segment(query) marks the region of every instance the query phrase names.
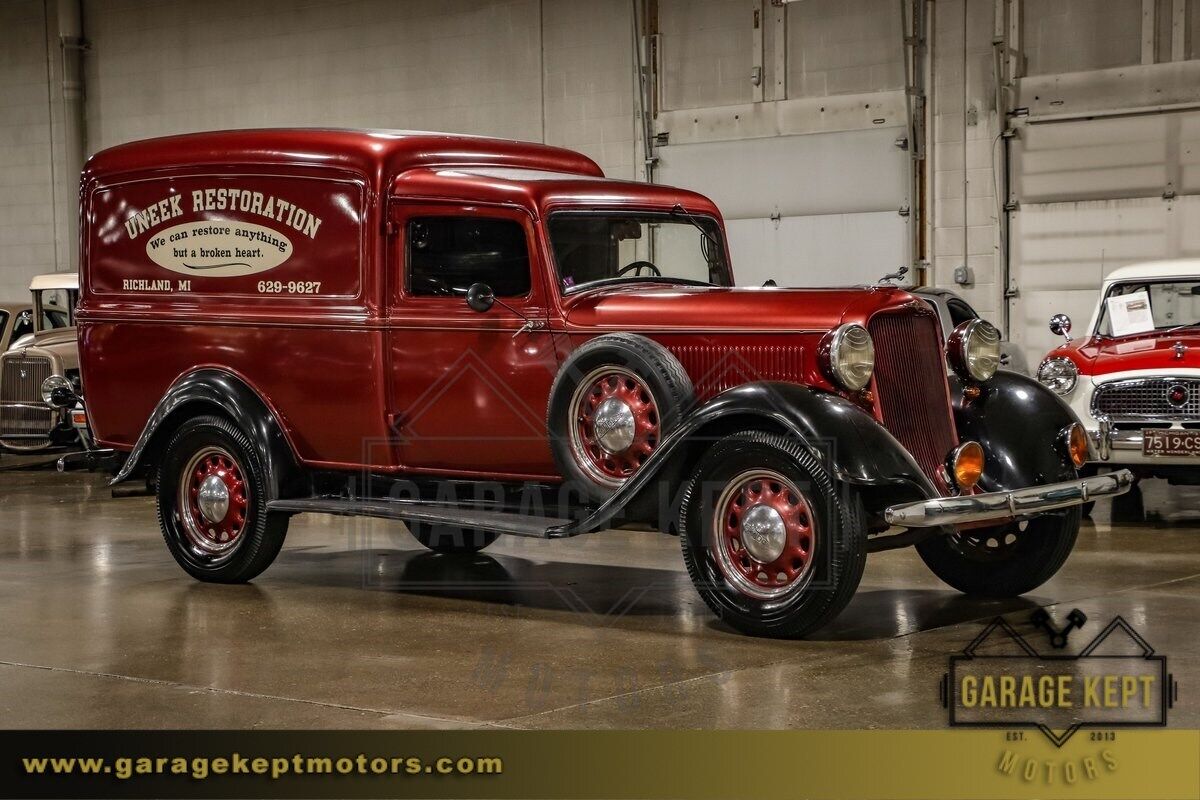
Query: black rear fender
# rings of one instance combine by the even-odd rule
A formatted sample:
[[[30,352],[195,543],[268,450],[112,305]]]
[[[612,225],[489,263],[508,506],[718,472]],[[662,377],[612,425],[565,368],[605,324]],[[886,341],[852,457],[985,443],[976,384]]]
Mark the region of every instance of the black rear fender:
[[[298,468],[297,461],[278,421],[264,400],[240,378],[224,370],[207,368],[184,375],[170,387],[156,406],[127,459],[111,483],[115,485],[131,478],[152,474],[172,434],[183,421],[199,415],[215,413],[227,417],[250,437],[263,461],[270,499],[309,494],[304,472]]]

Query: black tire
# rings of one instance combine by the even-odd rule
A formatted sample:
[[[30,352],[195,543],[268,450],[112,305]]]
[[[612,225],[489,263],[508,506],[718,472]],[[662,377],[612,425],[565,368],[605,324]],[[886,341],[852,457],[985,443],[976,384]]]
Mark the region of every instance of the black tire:
[[[1052,577],[1062,566],[1073,549],[1081,523],[1081,508],[1076,507],[1021,522],[930,537],[917,544],[918,553],[931,570],[944,582],[966,594],[996,598],[1015,597],[1034,590]]]
[[[831,621],[848,604],[861,579],[865,563],[867,535],[860,497],[851,490],[841,495],[827,470],[809,450],[790,437],[762,432],[748,432],[727,436],[703,455],[686,489],[680,513],[681,546],[688,573],[699,594],[715,614],[738,631],[759,637],[794,638],[809,634]],[[732,563],[732,550],[742,548],[742,565],[755,572],[761,562],[750,560],[748,549],[716,531],[718,502],[729,507],[725,498],[746,474],[752,487],[757,469],[783,476],[803,495],[812,522],[816,523],[803,572],[788,586],[777,588],[750,586],[751,591],[779,592],[778,597],[753,597],[743,588],[752,583]],[[738,504],[737,496],[729,501]]]
[[[159,466],[157,480],[157,502],[158,518],[167,547],[179,565],[193,577],[206,582],[239,583],[252,580],[271,564],[282,547],[289,521],[288,515],[266,511],[268,493],[262,459],[248,437],[228,419],[216,416],[200,416],[184,422],[171,437]],[[227,487],[230,496],[226,514],[218,523],[211,523],[187,503],[181,509],[181,486],[186,476],[189,494],[194,487],[194,475],[214,468],[219,474],[240,476],[241,492]],[[212,463],[227,456],[234,465],[223,473]],[[209,525],[235,527],[233,534]],[[229,533],[229,541],[220,541],[218,536]]]
[[[420,522],[409,522],[407,527],[417,541],[430,550],[445,554],[470,554],[478,552],[492,544],[499,536],[497,532],[475,529],[466,529],[443,525],[436,525]]]
[[[564,480],[588,502],[602,502],[612,495],[660,440],[677,425],[683,414],[694,402],[694,390],[690,379],[681,364],[666,348],[642,335],[615,333],[595,338],[574,351],[561,368],[552,386],[548,407],[547,427],[553,456]],[[614,453],[600,450],[599,443],[576,431],[583,425],[583,416],[573,404],[587,402],[586,390],[594,381],[604,379],[608,368],[625,372],[638,386],[628,390],[644,399],[648,395],[650,404],[641,406],[646,416],[637,416],[638,431],[649,431],[652,418],[653,432],[635,440],[627,449]]]

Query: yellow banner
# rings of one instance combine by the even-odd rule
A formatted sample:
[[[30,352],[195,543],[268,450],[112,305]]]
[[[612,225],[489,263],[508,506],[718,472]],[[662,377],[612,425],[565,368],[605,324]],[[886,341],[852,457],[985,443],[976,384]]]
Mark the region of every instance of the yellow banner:
[[[603,731],[288,732],[284,731],[103,732],[0,732],[0,797],[242,797],[703,798],[876,798],[921,800],[987,798],[1141,798],[1194,800],[1200,796],[1200,731],[1144,729],[1079,730],[1060,748],[1037,730],[847,731]]]

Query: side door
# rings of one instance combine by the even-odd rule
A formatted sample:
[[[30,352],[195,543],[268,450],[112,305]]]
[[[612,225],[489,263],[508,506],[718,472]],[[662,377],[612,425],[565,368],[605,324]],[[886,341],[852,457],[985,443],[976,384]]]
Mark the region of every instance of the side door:
[[[388,406],[397,462],[408,472],[487,478],[554,478],[556,474],[545,425],[548,395],[559,364],[548,326],[547,291],[532,218],[525,211],[508,207],[393,201],[389,209],[391,231],[388,265]],[[489,311],[477,312],[466,304],[466,291],[475,282],[489,285],[497,300]]]

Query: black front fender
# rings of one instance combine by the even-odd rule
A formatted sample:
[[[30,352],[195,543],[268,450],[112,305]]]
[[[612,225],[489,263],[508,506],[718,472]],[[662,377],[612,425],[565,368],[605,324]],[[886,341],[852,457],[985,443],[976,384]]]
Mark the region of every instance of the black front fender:
[[[911,499],[937,497],[936,490],[905,448],[865,411],[839,396],[794,384],[778,382],[754,382],[730,389],[691,411],[631,478],[589,517],[587,527],[596,529],[627,509],[626,516],[663,523],[668,510],[655,486],[681,487],[702,452],[722,437],[744,430],[775,430],[798,438],[827,465],[833,477],[843,484],[891,490]]]
[[[950,377],[950,386],[957,428],[961,440],[974,440],[982,445],[986,453],[985,469],[979,485],[986,491],[1008,490],[1072,479],[1076,476],[1076,471],[1061,441],[1062,431],[1077,419],[1072,410],[1059,397],[1032,378],[1014,372],[1000,371],[987,384],[980,386],[979,397],[972,398],[965,392],[963,383],[955,376]]]
[[[274,500],[283,495],[287,486],[297,477],[296,462],[278,421],[262,398],[237,376],[221,369],[205,368],[184,375],[169,388],[156,406],[128,457],[110,484],[115,485],[143,472],[160,454],[172,432],[189,417],[207,413],[217,413],[228,417],[254,442],[263,461],[265,482]]]

